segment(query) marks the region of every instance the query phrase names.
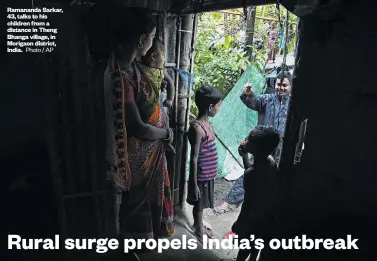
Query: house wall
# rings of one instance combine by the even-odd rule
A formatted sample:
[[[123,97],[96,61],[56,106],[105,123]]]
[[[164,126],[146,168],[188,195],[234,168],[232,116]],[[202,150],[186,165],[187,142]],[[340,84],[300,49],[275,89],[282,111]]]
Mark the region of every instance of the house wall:
[[[374,256],[377,208],[377,156],[376,152],[377,140],[376,118],[377,108],[377,86],[375,77],[376,65],[377,24],[372,20],[377,9],[376,4],[369,3],[367,11],[363,3],[354,2],[340,11],[339,16],[332,21],[325,21],[315,17],[303,18],[300,23],[299,43],[295,72],[296,76],[293,82],[293,97],[296,107],[293,111],[303,119],[308,118],[306,139],[301,163],[294,168],[293,173],[280,173],[290,176],[289,192],[282,205],[282,221],[278,229],[285,238],[305,234],[314,238],[345,238],[348,233],[354,238],[360,238],[358,244],[360,251],[318,251],[315,256],[310,250],[306,253],[298,251],[279,251],[272,255],[271,260],[375,260]]]
[[[1,113],[6,124],[1,128],[1,141],[4,157],[8,162],[6,166],[12,171],[7,175],[4,186],[8,191],[11,183],[31,169],[34,176],[34,190],[18,190],[14,193],[9,192],[10,197],[9,204],[16,211],[10,212],[9,221],[10,233],[15,226],[20,235],[27,232],[27,227],[38,238],[43,233],[58,233],[63,237],[85,237],[116,236],[116,214],[112,207],[115,203],[114,190],[111,183],[107,181],[105,167],[105,146],[103,94],[103,74],[106,64],[106,57],[111,51],[104,17],[99,16],[104,10],[93,9],[93,16],[87,16],[89,9],[73,4],[70,8],[64,6],[64,15],[49,15],[51,26],[58,29],[57,46],[53,53],[40,56],[29,56],[22,54],[16,59],[9,54],[2,65],[5,73],[1,75],[2,89],[6,95],[1,95]],[[176,16],[165,16],[167,58],[169,62],[175,62],[175,50]],[[26,221],[20,211],[35,209],[36,219],[31,214]],[[101,27],[90,26],[92,21],[101,21]],[[23,199],[25,192],[32,201]],[[170,158],[170,170],[175,171]],[[54,3],[55,8],[63,7]],[[170,69],[173,79],[175,74]],[[45,229],[41,229],[45,223]]]
[[[4,53],[0,61],[0,116],[1,120],[0,135],[0,156],[2,180],[1,185],[3,196],[3,209],[2,214],[5,234],[16,234],[30,238],[44,238],[56,233],[57,215],[53,198],[52,181],[50,175],[50,169],[47,146],[45,142],[46,128],[45,100],[46,96],[45,88],[40,83],[40,69],[37,55],[28,53]],[[30,5],[30,1],[19,1],[15,3],[7,3],[13,8],[23,8]],[[21,260],[22,251],[7,252],[9,260]],[[6,48],[6,40],[0,48],[5,52]],[[6,16],[6,8],[2,8],[4,18]],[[2,30],[6,36],[6,27]]]

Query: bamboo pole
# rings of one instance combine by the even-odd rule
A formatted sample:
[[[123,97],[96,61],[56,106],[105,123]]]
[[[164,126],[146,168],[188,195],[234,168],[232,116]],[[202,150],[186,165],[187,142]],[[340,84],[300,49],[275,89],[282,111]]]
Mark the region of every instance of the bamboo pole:
[[[286,26],[285,24],[286,28],[285,37],[284,52],[283,63],[282,69],[285,70],[286,64],[286,59],[288,51],[288,43],[289,27],[289,13],[287,10],[286,15]]]
[[[250,12],[248,12],[247,22],[247,31],[246,29],[247,37],[247,45],[252,46],[253,46],[254,36],[254,31],[256,15],[256,7],[254,6],[252,6],[248,8]],[[248,53],[250,63],[251,61],[252,63],[253,48],[251,47],[247,47],[246,49]]]
[[[176,202],[176,188],[175,188],[178,178],[178,174],[180,159],[179,149],[182,144],[179,144],[178,140],[177,140],[179,133],[178,115],[179,111],[179,105],[178,101],[179,97],[179,72],[175,70],[175,88],[174,111],[174,116],[175,138],[175,147],[176,153],[173,157],[173,172],[171,184],[172,184],[173,204],[177,203]],[[176,37],[176,68],[178,69],[180,65],[180,57],[181,47],[182,31],[181,33],[182,19],[178,14],[177,18]]]
[[[186,123],[187,101],[189,97],[187,94],[187,81],[180,79],[178,86],[178,107],[177,130],[176,142],[177,146],[176,153],[176,170],[175,174],[176,176],[174,180],[175,184],[174,188],[176,197],[175,202],[178,206],[180,197],[180,188],[182,180],[182,169],[183,167],[182,162],[184,162],[183,153],[184,140]],[[181,32],[180,53],[178,54],[180,57],[180,61],[178,69],[184,72],[188,71],[190,66],[190,52],[192,40],[192,33],[193,19],[192,15],[186,15],[182,17],[182,25],[180,31]]]
[[[181,23],[182,25],[181,17],[179,16],[177,16],[177,28],[176,52],[176,68],[179,68],[180,64],[180,59],[181,41]],[[175,101],[174,120],[176,124],[178,120],[178,94],[179,74],[180,73],[176,72],[175,77]]]
[[[183,135],[183,146],[182,157],[183,161],[182,162],[180,175],[181,175],[180,183],[179,188],[179,206],[182,208],[185,200],[184,198],[186,185],[186,171],[188,152],[188,139],[187,135]],[[194,14],[193,19],[193,26],[191,42],[191,52],[190,71],[191,75],[193,75],[195,52],[196,33],[198,20],[197,19],[198,14]],[[187,106],[185,114],[185,123],[184,132],[187,133],[189,126],[190,111],[191,103],[191,90],[192,89],[188,88],[187,93],[188,98],[187,99]]]

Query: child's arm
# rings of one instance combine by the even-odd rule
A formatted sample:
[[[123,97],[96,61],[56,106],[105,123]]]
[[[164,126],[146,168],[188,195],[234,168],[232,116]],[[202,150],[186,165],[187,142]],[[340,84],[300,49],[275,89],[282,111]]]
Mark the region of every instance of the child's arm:
[[[243,143],[241,143],[238,149],[239,155],[242,157],[243,161],[244,168],[245,170],[249,169],[252,165],[252,163],[248,157],[248,153],[245,151]]]
[[[248,156],[249,155],[245,155],[243,156],[242,156],[244,168],[245,170],[249,169],[252,165],[252,163]]]
[[[167,83],[167,98],[164,102],[164,106],[169,107],[169,108],[172,107],[175,94],[175,88],[174,83],[173,81],[165,69],[164,72],[164,79]]]
[[[201,128],[195,124],[189,127],[188,136],[191,148],[190,159],[190,165],[189,186],[189,197],[191,197],[194,199],[198,200],[200,196],[200,192],[197,183],[197,166],[199,154],[200,146],[203,136],[203,134]]]

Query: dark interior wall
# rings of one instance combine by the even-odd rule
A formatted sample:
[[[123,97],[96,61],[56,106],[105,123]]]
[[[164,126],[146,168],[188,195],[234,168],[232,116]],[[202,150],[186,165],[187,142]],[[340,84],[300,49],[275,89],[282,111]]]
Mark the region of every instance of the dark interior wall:
[[[102,219],[97,215],[98,209],[101,213],[111,213],[106,208],[107,194],[99,198],[93,196],[99,190],[108,188],[104,170],[104,149],[96,149],[104,145],[101,133],[103,124],[102,92],[103,79],[101,68],[92,67],[82,21],[85,12],[84,8],[63,6],[65,14],[49,14],[50,27],[58,28],[57,47],[53,53],[38,56],[27,54],[8,54],[1,61],[1,89],[0,101],[2,122],[0,131],[1,159],[4,178],[2,184],[7,196],[7,211],[6,215],[8,232],[33,237],[47,237],[55,233],[61,232],[58,224],[57,211],[65,210],[71,226],[67,230],[72,234],[98,235],[100,228],[112,226],[107,223],[112,218]],[[15,190],[11,190],[12,186],[20,177],[27,182],[27,186],[21,185]],[[89,193],[80,200],[76,199],[63,199],[69,194],[78,194]],[[14,8],[32,7],[29,1],[20,4],[10,5]],[[54,187],[52,178],[62,187]],[[59,200],[64,201],[65,206],[59,205]]]
[[[37,83],[38,72],[34,56],[24,54],[8,55],[2,64],[0,104],[0,112],[2,121],[0,135],[1,139],[0,143],[3,180],[2,183],[3,191],[8,195],[7,206],[7,213],[6,218],[14,222],[9,222],[7,228],[14,232],[31,233],[43,233],[43,231],[32,231],[36,224],[42,225],[47,223],[41,221],[43,216],[51,218],[49,212],[52,203],[44,193],[51,193],[51,181],[49,175],[49,165],[47,152],[44,137],[44,96],[43,89]],[[24,189],[22,188],[11,190],[12,186],[19,179],[24,179],[31,186]],[[29,217],[27,222],[20,222],[26,210]]]
[[[104,17],[98,15],[107,15],[103,8],[92,9],[75,5],[69,6],[54,4],[54,8],[64,8],[64,15],[58,14],[48,16],[52,27],[58,29],[57,46],[53,53],[36,56],[24,54],[8,54],[1,62],[1,73],[0,77],[1,87],[0,103],[3,122],[1,126],[1,160],[5,178],[2,183],[9,198],[7,205],[10,213],[6,217],[9,222],[9,233],[31,234],[38,235],[64,230],[71,236],[98,236],[102,233],[112,233],[115,225],[115,218],[111,210],[112,190],[106,179],[104,164],[104,121],[103,98],[103,72],[111,45],[106,41],[108,30]],[[175,62],[175,17],[166,17],[166,44],[168,62]],[[20,176],[31,177],[32,188],[10,191],[10,186]],[[24,8],[31,5],[29,1],[11,6],[15,8]],[[59,210],[60,226],[55,214]],[[26,210],[29,218],[24,222]],[[50,224],[49,230],[45,229]]]
[[[61,221],[60,233],[64,236],[81,237],[79,236],[98,237],[104,231],[110,232],[115,226],[116,221],[112,222],[114,213],[111,209],[112,191],[106,178],[105,163],[105,154],[103,92],[103,73],[106,50],[109,46],[105,45],[103,53],[94,54],[92,50],[99,50],[98,45],[106,44],[101,38],[107,35],[89,36],[88,24],[84,22],[89,9],[74,5],[64,8],[64,16],[57,16],[51,17],[51,21],[58,29],[57,47],[50,57],[44,57],[43,62],[44,86],[54,86],[52,92],[57,101],[50,103],[48,109],[52,114],[49,120],[49,132],[54,134],[49,147],[55,150],[52,160],[55,167],[53,174],[57,186],[55,191],[61,204],[56,206],[61,211],[60,215]]]
[[[9,52],[1,62],[1,86],[0,104],[2,109],[0,113],[3,121],[1,128],[1,136],[0,144],[8,153],[15,150],[19,150],[26,143],[43,141],[43,124],[44,120],[43,105],[43,89],[37,84],[38,70],[36,63],[36,56],[29,53],[9,54]]]
[[[1,85],[0,92],[0,103],[1,109],[0,113],[2,121],[0,132],[0,145],[2,149],[0,153],[10,154],[15,151],[19,151],[24,145],[33,142],[43,142],[43,123],[44,119],[43,108],[44,105],[42,99],[43,90],[37,82],[38,76],[37,56],[30,53],[7,53],[6,43],[7,27],[4,20],[3,32],[4,39],[1,43],[2,52],[5,53],[2,57],[0,64],[0,79]],[[23,0],[12,4],[7,1],[2,4],[1,12],[4,18],[7,17],[6,7],[19,8],[30,6],[30,1]]]
[[[330,26],[333,30],[322,43],[312,32],[318,31],[317,22],[309,19],[302,21],[301,51],[297,71],[297,77],[294,83],[297,87],[298,102],[302,111],[308,118],[308,135],[305,142],[306,146],[302,164],[306,171],[300,176],[309,179],[313,178],[321,182],[323,189],[320,193],[328,197],[339,197],[339,203],[345,202],[350,203],[347,198],[355,203],[361,200],[353,194],[364,195],[377,185],[374,176],[376,172],[376,156],[377,134],[375,120],[375,116],[377,112],[377,87],[373,73],[377,68],[375,61],[377,57],[374,48],[377,42],[377,24],[370,21],[373,16],[365,15],[365,8],[356,4],[347,9],[347,14]],[[322,68],[317,70],[312,68]]]
[[[294,97],[303,118],[308,118],[307,135],[301,163],[297,167],[290,184],[290,194],[284,206],[284,218],[286,223],[281,228],[293,236],[305,233],[322,238],[334,236],[346,238],[347,233],[360,238],[359,244],[361,249],[357,253],[353,253],[341,260],[359,260],[361,253],[364,260],[375,260],[373,253],[376,227],[375,220],[377,213],[377,155],[376,151],[377,141],[376,117],[377,111],[377,86],[375,77],[377,54],[375,48],[377,44],[377,24],[374,20],[376,10],[376,4],[365,5],[359,1],[342,10],[343,14],[333,22],[325,22],[311,18],[302,19],[300,30],[300,44],[294,82]],[[305,255],[306,260],[340,260],[341,251],[336,253],[328,251],[321,256]],[[290,256],[290,260],[303,260],[303,256],[296,255],[297,259]]]
[[[4,202],[3,207],[3,224],[6,224],[6,230],[8,234],[19,234],[26,237],[43,237],[55,232],[56,219],[53,198],[45,195],[52,195],[52,186],[47,148],[45,140],[45,93],[44,88],[40,83],[40,70],[37,56],[30,53],[4,53],[0,63],[0,117],[2,121],[0,129],[0,151],[1,173],[3,177],[1,184]],[[6,17],[6,7],[18,8],[31,7],[30,1],[19,1],[15,3],[9,3],[2,6],[3,17]],[[6,52],[6,41],[2,47],[3,53]],[[4,31],[6,36],[6,27]]]

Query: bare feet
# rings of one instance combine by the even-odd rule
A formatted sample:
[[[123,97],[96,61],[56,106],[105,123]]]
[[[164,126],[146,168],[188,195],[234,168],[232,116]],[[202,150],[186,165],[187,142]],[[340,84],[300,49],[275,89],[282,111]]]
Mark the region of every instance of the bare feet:
[[[208,237],[206,238],[212,239],[213,237],[212,231],[210,229],[203,225],[199,226],[195,224],[191,227],[193,228],[195,237],[199,240],[199,242],[203,243],[203,237]]]

